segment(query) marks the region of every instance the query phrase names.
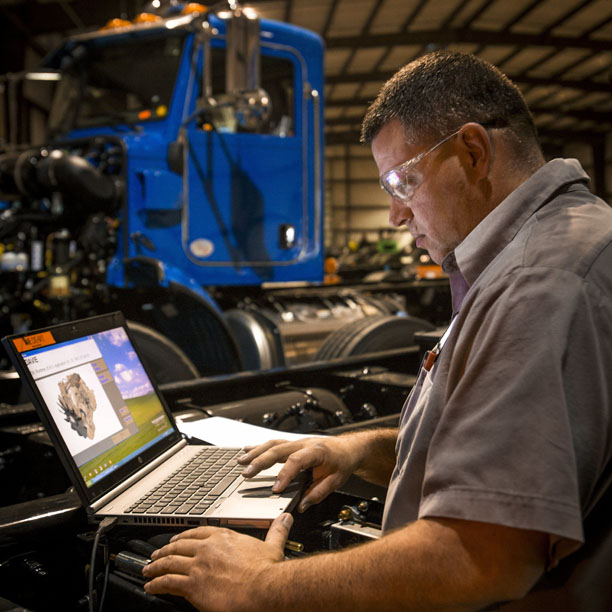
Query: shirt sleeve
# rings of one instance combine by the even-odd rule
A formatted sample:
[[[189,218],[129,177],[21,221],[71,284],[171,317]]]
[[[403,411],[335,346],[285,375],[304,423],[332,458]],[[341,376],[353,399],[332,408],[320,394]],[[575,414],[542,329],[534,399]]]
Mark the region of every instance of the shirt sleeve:
[[[438,392],[444,395],[439,403],[443,408],[428,451],[419,516],[462,518],[545,532],[551,535],[551,564],[572,551],[583,541],[582,511],[595,493],[597,476],[609,454],[610,401],[607,378],[612,366],[610,362],[612,330],[610,299],[573,273],[548,267],[516,271],[466,298],[453,333],[455,339],[451,354],[441,354],[438,374],[444,382]]]

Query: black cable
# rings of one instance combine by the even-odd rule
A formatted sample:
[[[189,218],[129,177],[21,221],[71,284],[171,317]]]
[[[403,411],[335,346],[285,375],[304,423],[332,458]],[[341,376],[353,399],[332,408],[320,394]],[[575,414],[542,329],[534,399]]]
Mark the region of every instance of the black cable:
[[[95,565],[95,558],[100,537],[110,531],[115,525],[117,521],[117,518],[112,517],[108,517],[103,519],[99,526],[95,536],[92,551],[89,573],[89,612],[94,612],[94,579],[95,573],[94,569]]]
[[[110,569],[110,560],[107,559],[106,564],[104,578],[104,582],[102,592],[98,609],[98,612],[102,612],[107,589],[109,573]]]

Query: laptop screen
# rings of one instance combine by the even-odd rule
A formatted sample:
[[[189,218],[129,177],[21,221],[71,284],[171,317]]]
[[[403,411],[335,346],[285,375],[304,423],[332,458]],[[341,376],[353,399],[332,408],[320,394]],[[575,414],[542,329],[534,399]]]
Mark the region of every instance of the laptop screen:
[[[46,407],[86,486],[92,487],[130,462],[176,431],[138,357],[124,327],[120,326],[59,342],[52,331],[44,332],[50,336],[36,342],[38,346],[29,350],[27,345],[18,346],[19,339],[13,340]]]

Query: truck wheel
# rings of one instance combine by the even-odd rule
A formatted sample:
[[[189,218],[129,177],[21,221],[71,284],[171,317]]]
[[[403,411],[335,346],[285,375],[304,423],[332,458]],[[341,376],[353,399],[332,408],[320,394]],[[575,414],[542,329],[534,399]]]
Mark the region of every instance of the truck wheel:
[[[425,320],[409,316],[372,316],[352,321],[331,333],[320,347],[314,359],[320,361],[346,357],[368,353],[406,347],[414,344],[414,334],[418,331],[431,331],[436,327]]]
[[[149,327],[133,321],[127,321],[128,328],[138,349],[146,368],[156,384],[162,384],[197,378],[199,374],[196,367],[182,350],[176,344],[160,333]]]

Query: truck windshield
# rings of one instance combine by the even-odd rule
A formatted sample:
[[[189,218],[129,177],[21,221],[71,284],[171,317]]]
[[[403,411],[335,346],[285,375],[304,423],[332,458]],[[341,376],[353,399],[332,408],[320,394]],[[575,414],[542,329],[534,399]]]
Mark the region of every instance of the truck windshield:
[[[124,124],[164,118],[168,112],[184,42],[184,35],[179,33],[168,36],[166,32],[164,37],[122,38],[109,43],[108,39],[102,39],[76,46],[62,61],[62,78],[55,92],[48,123],[50,134],[55,135],[77,128],[85,128],[103,125]]]

